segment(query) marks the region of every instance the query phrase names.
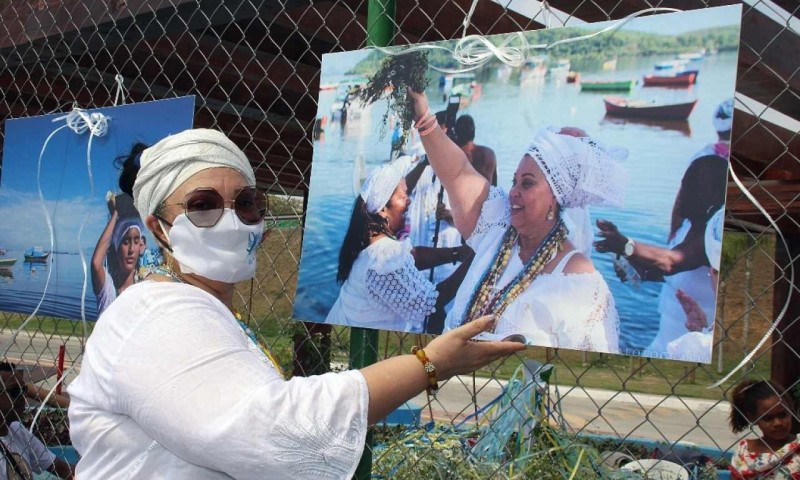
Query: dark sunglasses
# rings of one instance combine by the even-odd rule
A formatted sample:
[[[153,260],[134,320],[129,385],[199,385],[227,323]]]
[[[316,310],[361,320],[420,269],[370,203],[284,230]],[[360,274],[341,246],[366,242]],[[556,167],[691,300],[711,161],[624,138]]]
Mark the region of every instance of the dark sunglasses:
[[[24,394],[25,390],[23,386],[19,385],[15,385],[6,389],[3,393],[7,395],[12,399],[16,399]]]
[[[264,219],[268,208],[268,198],[263,192],[259,192],[256,188],[248,186],[239,190],[235,196],[232,202],[226,201],[219,192],[212,188],[197,188],[186,195],[183,202],[172,204],[183,206],[186,216],[196,227],[209,228],[217,224],[223,214],[225,206],[230,203],[238,218],[247,225],[255,225]]]

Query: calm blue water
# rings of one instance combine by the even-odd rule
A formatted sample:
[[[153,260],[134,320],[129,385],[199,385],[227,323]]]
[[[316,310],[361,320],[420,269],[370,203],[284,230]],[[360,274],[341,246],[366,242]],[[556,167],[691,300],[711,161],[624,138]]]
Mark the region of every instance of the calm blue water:
[[[49,271],[50,279],[44,301],[37,314],[62,318],[81,319],[80,305],[82,293],[83,275],[80,257],[77,253],[71,254],[65,253],[61,254],[53,253],[46,263],[33,263],[23,262],[23,250],[8,251],[6,256],[1,258],[18,258],[17,263],[11,268],[0,268],[0,307],[4,311],[28,314],[32,312],[41,299]],[[89,277],[87,287],[87,294],[85,300],[85,309],[86,319],[96,320],[96,302]],[[92,253],[91,248],[85,254],[87,269]]]
[[[476,121],[476,143],[494,148],[498,159],[499,184],[507,190],[514,170],[535,129],[542,127],[570,125],[581,127],[605,143],[623,146],[631,152],[625,165],[629,178],[624,209],[592,209],[592,219],[605,218],[617,224],[622,232],[640,241],[661,245],[666,245],[670,214],[679,183],[693,153],[717,139],[711,120],[714,109],[724,99],[732,97],[735,84],[735,54],[720,54],[692,64],[700,69],[698,83],[689,89],[638,88],[626,96],[637,99],[656,99],[665,103],[700,98],[688,122],[654,124],[606,118],[603,100],[605,93],[580,93],[578,86],[548,77],[541,82],[514,84],[490,80],[484,83],[482,95],[459,113],[469,113]],[[336,121],[326,124],[324,138],[315,142],[310,195],[294,315],[297,319],[322,321],[339,294],[335,279],[339,250],[355,197],[353,183],[354,160],[362,155],[368,169],[387,160],[391,135],[381,140],[376,130],[386,106],[377,103],[356,118],[351,114],[344,132]],[[657,299],[662,284],[645,283],[637,290],[619,281],[613,272],[612,257],[594,252],[592,261],[606,279],[615,297],[622,324],[621,348],[640,349],[649,344],[658,329]],[[645,59],[620,59],[616,72],[582,72],[583,78],[638,78],[652,71],[652,64],[672,57],[650,57]],[[330,116],[334,92],[326,91],[320,93],[318,117]],[[445,107],[434,88],[428,92],[432,111]]]

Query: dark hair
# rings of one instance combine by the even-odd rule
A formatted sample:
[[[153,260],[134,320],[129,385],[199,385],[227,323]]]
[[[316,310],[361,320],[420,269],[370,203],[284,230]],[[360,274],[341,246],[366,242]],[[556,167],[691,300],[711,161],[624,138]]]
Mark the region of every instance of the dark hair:
[[[469,142],[474,140],[475,136],[475,126],[474,119],[469,115],[466,114],[461,116],[456,120],[455,131],[456,137],[458,140],[458,145],[462,146]]]
[[[731,411],[729,421],[733,433],[739,433],[747,429],[756,420],[755,417],[758,401],[774,397],[784,398],[785,391],[783,387],[770,381],[750,379],[742,381],[733,388],[731,395]]]
[[[724,204],[727,186],[727,176],[728,160],[714,154],[696,158],[687,169],[682,179],[673,210],[670,234],[670,240],[674,236],[684,219],[689,219],[693,226],[700,225],[705,225],[709,218]]]
[[[0,372],[7,371],[14,372],[16,369],[16,365],[13,363],[5,361],[0,361]]]
[[[355,200],[349,225],[339,255],[339,261],[337,277],[337,282],[342,283],[347,279],[351,271],[353,264],[360,253],[369,246],[371,237],[380,234],[388,234],[388,220],[376,213],[369,213],[363,200],[359,194]]]
[[[120,169],[119,186],[122,192],[132,195],[133,188],[140,166],[139,161],[141,154],[149,145],[139,142],[134,144],[128,154],[117,157],[114,161],[115,166]]]
[[[447,117],[447,111],[443,110],[441,111],[436,112],[435,116],[437,121],[439,125],[443,125],[447,126],[447,121],[446,123]]]

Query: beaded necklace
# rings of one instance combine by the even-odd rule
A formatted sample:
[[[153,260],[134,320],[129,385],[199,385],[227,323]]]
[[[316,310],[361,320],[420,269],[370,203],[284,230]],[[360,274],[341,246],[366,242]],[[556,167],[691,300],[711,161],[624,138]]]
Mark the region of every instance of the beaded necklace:
[[[501,315],[508,306],[528,287],[555,255],[568,233],[563,221],[559,220],[540,244],[534,254],[515,278],[499,291],[495,291],[494,287],[507,267],[519,235],[515,228],[509,227],[504,236],[500,247],[486,270],[472,295],[461,324],[465,324],[487,314]]]
[[[249,326],[242,320],[242,316],[237,310],[233,309],[232,313],[238,324],[242,329],[250,340],[257,346],[270,362],[281,377],[286,380],[286,374],[268,347],[261,342]],[[152,274],[157,274],[171,278],[174,282],[186,284],[188,283],[170,268],[164,265],[152,266],[147,268],[147,274],[142,277],[145,278]]]

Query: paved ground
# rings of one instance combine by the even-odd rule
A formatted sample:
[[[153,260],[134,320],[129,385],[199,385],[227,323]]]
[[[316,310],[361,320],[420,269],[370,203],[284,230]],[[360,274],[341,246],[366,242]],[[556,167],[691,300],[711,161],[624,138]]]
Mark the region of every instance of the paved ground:
[[[570,428],[582,432],[674,442],[679,441],[703,446],[728,448],[735,444],[737,437],[730,432],[727,421],[730,406],[727,402],[623,392],[565,387],[551,387],[551,400],[560,399],[560,409],[564,419]],[[429,419],[431,412],[437,420],[457,422],[475,411],[475,404],[483,406],[499,395],[505,383],[494,379],[478,378],[474,387],[477,394],[473,397],[472,376],[453,379],[444,385],[435,399],[429,405],[425,393],[412,400],[416,405],[423,406],[423,419]],[[1,331],[0,345],[8,350],[7,357],[40,366],[47,370],[55,364],[59,346],[66,344],[66,369],[80,356],[81,342],[76,338],[64,339],[60,337],[21,332],[10,346],[11,331]],[[67,372],[66,384],[74,377],[76,372]],[[55,379],[51,377],[41,385],[52,386]]]
[[[551,386],[550,397],[553,402],[560,398],[560,410],[567,425],[573,430],[588,433],[692,444],[703,446],[727,449],[735,445],[738,437],[731,433],[727,420],[730,407],[727,402],[623,392]],[[472,393],[473,386],[471,377],[454,378],[442,387],[436,398],[429,405],[425,393],[417,397],[412,402],[423,407],[423,421],[430,418],[431,410],[436,419],[448,421],[453,419],[457,422],[476,411]],[[492,379],[478,378],[475,386],[477,405],[485,405],[501,393],[504,382]]]

